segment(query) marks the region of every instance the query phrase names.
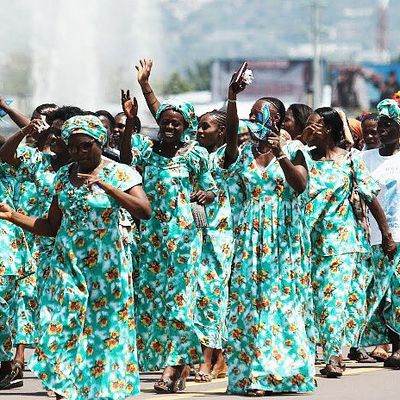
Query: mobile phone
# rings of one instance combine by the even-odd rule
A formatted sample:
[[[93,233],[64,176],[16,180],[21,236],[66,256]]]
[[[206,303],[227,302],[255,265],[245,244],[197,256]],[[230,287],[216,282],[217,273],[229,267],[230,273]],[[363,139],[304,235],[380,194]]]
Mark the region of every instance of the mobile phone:
[[[238,70],[234,75],[232,78],[230,85],[235,86],[239,86],[241,89],[245,84],[243,81],[243,75],[246,70],[248,66],[248,64],[247,62],[243,62]]]

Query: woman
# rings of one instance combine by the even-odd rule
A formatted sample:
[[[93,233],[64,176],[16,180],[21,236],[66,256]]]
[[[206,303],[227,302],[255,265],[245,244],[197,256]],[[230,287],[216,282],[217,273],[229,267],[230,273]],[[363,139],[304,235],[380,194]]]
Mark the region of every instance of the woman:
[[[312,159],[310,170],[310,202],[305,206],[307,222],[309,227],[312,246],[312,282],[315,319],[319,334],[319,340],[323,347],[326,366],[321,372],[329,378],[341,376],[345,367],[342,361],[341,351],[347,329],[352,331],[351,336],[356,338],[360,328],[360,320],[348,323],[349,307],[354,299],[350,294],[353,288],[351,279],[357,279],[357,266],[360,262],[362,247],[358,236],[360,232],[350,199],[353,187],[357,187],[357,191],[378,221],[382,234],[385,238],[385,253],[392,256],[394,243],[390,238],[387,223],[375,194],[380,190],[369,175],[365,166],[357,152],[349,152],[338,146],[344,141],[343,122],[338,112],[329,107],[316,109],[309,117],[302,138],[310,147],[314,147],[310,154]],[[361,296],[365,299],[365,293],[360,292],[355,294]]]
[[[13,356],[12,352],[13,344],[21,343],[21,339],[22,331],[17,336],[16,327],[22,321],[18,316],[18,311],[22,310],[17,306],[20,300],[19,295],[21,282],[29,278],[34,272],[34,265],[32,264],[29,249],[22,229],[15,226],[4,220],[0,220],[0,305],[0,360],[1,364],[0,375],[0,389],[10,389],[22,386],[23,371],[24,365],[22,361],[17,358],[13,360]],[[2,201],[10,206],[13,206],[13,194],[15,183],[13,172],[6,164],[0,163],[0,193]]]
[[[309,116],[312,112],[312,108],[305,104],[291,104],[287,110],[285,115],[285,119],[283,124],[283,128],[288,132],[293,140],[299,139],[306,125],[307,120]]]
[[[233,83],[229,86],[227,117],[227,144],[225,152],[225,167],[229,167],[229,171],[244,182],[246,194],[239,220],[236,240],[237,248],[232,269],[230,289],[230,309],[227,321],[228,338],[227,351],[229,372],[228,393],[262,396],[271,392],[308,392],[314,390],[314,355],[307,336],[304,320],[304,296],[308,283],[306,276],[308,267],[304,263],[302,216],[297,196],[306,189],[308,177],[307,167],[302,152],[289,145],[282,149],[280,143],[279,132],[285,116],[285,106],[277,99],[268,97],[257,100],[251,110],[249,127],[253,134],[254,142],[245,144],[239,153],[237,133],[238,121],[235,96],[245,87],[239,80],[239,84]]]
[[[385,99],[380,102],[377,107],[379,112],[377,131],[381,147],[365,151],[362,156],[373,178],[378,182],[381,189],[378,198],[382,205],[383,210],[388,220],[390,235],[397,244],[397,251],[392,264],[385,255],[386,238],[380,234],[375,216],[370,216],[372,253],[374,278],[368,290],[369,306],[369,320],[361,340],[362,345],[368,346],[388,343],[392,343],[392,355],[388,357],[383,345],[374,350],[373,354],[384,358],[384,367],[400,368],[400,257],[399,253],[400,233],[399,227],[400,215],[399,199],[400,155],[400,108],[395,100]]]
[[[377,131],[378,119],[378,115],[375,113],[368,113],[362,117],[361,124],[362,133],[364,142],[364,150],[368,150],[375,149],[380,147],[380,143],[379,138]]]
[[[196,229],[191,211],[190,201],[195,202],[204,206],[214,200],[216,188],[208,168],[208,153],[194,141],[197,131],[197,120],[191,103],[167,102],[160,105],[155,116],[159,127],[158,141],[139,134],[132,135],[134,129],[126,129],[121,139],[121,160],[144,169],[143,174],[144,187],[155,211],[150,220],[141,224],[139,248],[139,264],[137,318],[139,366],[144,370],[156,370],[164,367],[162,376],[154,385],[156,392],[174,392],[185,389],[185,382],[190,370],[188,364],[198,364],[201,360],[201,345],[195,331],[194,322],[196,275],[198,271],[201,246],[201,235]],[[192,196],[194,180],[198,182],[200,191]],[[139,68],[138,79],[142,73],[142,68]]]
[[[122,206],[138,218],[149,218],[151,212],[149,203],[140,185],[142,179],[136,172],[125,166],[101,159],[102,149],[107,139],[107,132],[99,119],[93,116],[75,116],[62,125],[62,137],[67,141],[69,150],[74,162],[61,168],[57,173],[54,182],[54,195],[47,217],[32,218],[16,212],[3,202],[0,209],[0,217],[36,234],[55,237],[54,249],[50,259],[50,275],[46,284],[48,289],[44,292],[41,302],[40,340],[29,363],[31,368],[49,389],[57,393],[57,398],[82,399],[106,398],[123,399],[140,391],[135,346],[135,326],[133,316],[133,296],[130,278],[130,268],[127,263],[118,227],[118,211]]]
[[[208,151],[211,173],[219,190],[216,200],[205,208],[208,224],[202,231],[203,235],[203,240],[198,277],[197,304],[195,315],[195,322],[196,330],[203,347],[203,361],[195,377],[195,382],[210,382],[213,378],[226,377],[227,367],[222,353],[223,343],[226,339],[225,321],[228,304],[228,283],[233,255],[233,224],[231,212],[229,193],[229,185],[230,181],[228,173],[223,168],[226,116],[225,112],[214,110],[202,115],[199,119],[199,125],[197,137],[198,143]],[[213,359],[216,361],[213,367]]]

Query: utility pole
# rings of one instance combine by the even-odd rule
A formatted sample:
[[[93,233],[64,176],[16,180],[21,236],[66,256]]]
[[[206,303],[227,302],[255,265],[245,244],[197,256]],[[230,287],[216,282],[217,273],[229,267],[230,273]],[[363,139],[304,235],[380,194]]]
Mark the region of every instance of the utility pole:
[[[320,40],[321,26],[320,22],[321,8],[322,6],[319,0],[311,0],[312,14],[312,27],[313,49],[313,109],[319,107],[321,100],[321,49]]]

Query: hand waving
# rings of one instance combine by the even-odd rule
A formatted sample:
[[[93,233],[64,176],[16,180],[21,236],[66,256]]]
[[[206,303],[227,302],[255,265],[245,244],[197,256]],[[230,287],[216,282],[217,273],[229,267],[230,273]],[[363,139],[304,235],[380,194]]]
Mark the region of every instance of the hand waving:
[[[135,65],[135,67],[137,71],[137,79],[140,85],[147,83],[149,79],[152,68],[153,62],[151,59],[140,59],[139,61],[139,65]]]

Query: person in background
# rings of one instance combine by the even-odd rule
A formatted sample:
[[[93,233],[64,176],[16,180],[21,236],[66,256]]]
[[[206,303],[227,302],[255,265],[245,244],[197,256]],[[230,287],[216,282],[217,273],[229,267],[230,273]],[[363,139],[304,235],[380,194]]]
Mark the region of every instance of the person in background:
[[[379,136],[377,132],[378,118],[378,114],[374,113],[368,113],[362,117],[361,122],[362,133],[364,141],[364,146],[363,150],[368,150],[375,149],[380,147],[380,143]]]
[[[381,189],[378,198],[388,221],[390,233],[389,238],[397,243],[397,250],[393,263],[385,254],[388,238],[379,231],[376,215],[370,215],[372,253],[374,278],[368,294],[370,299],[368,324],[362,336],[361,345],[366,346],[387,344],[392,343],[392,355],[387,357],[387,349],[380,346],[374,350],[375,355],[384,359],[384,366],[391,368],[400,368],[400,247],[400,189],[400,108],[395,100],[389,99],[384,99],[377,106],[379,114],[377,130],[381,144],[379,148],[363,151],[362,156],[373,178],[378,182]]]
[[[293,140],[299,139],[306,125],[307,120],[309,116],[312,112],[312,108],[305,104],[291,104],[287,110],[286,109],[285,119],[283,124],[283,128],[288,132]]]

